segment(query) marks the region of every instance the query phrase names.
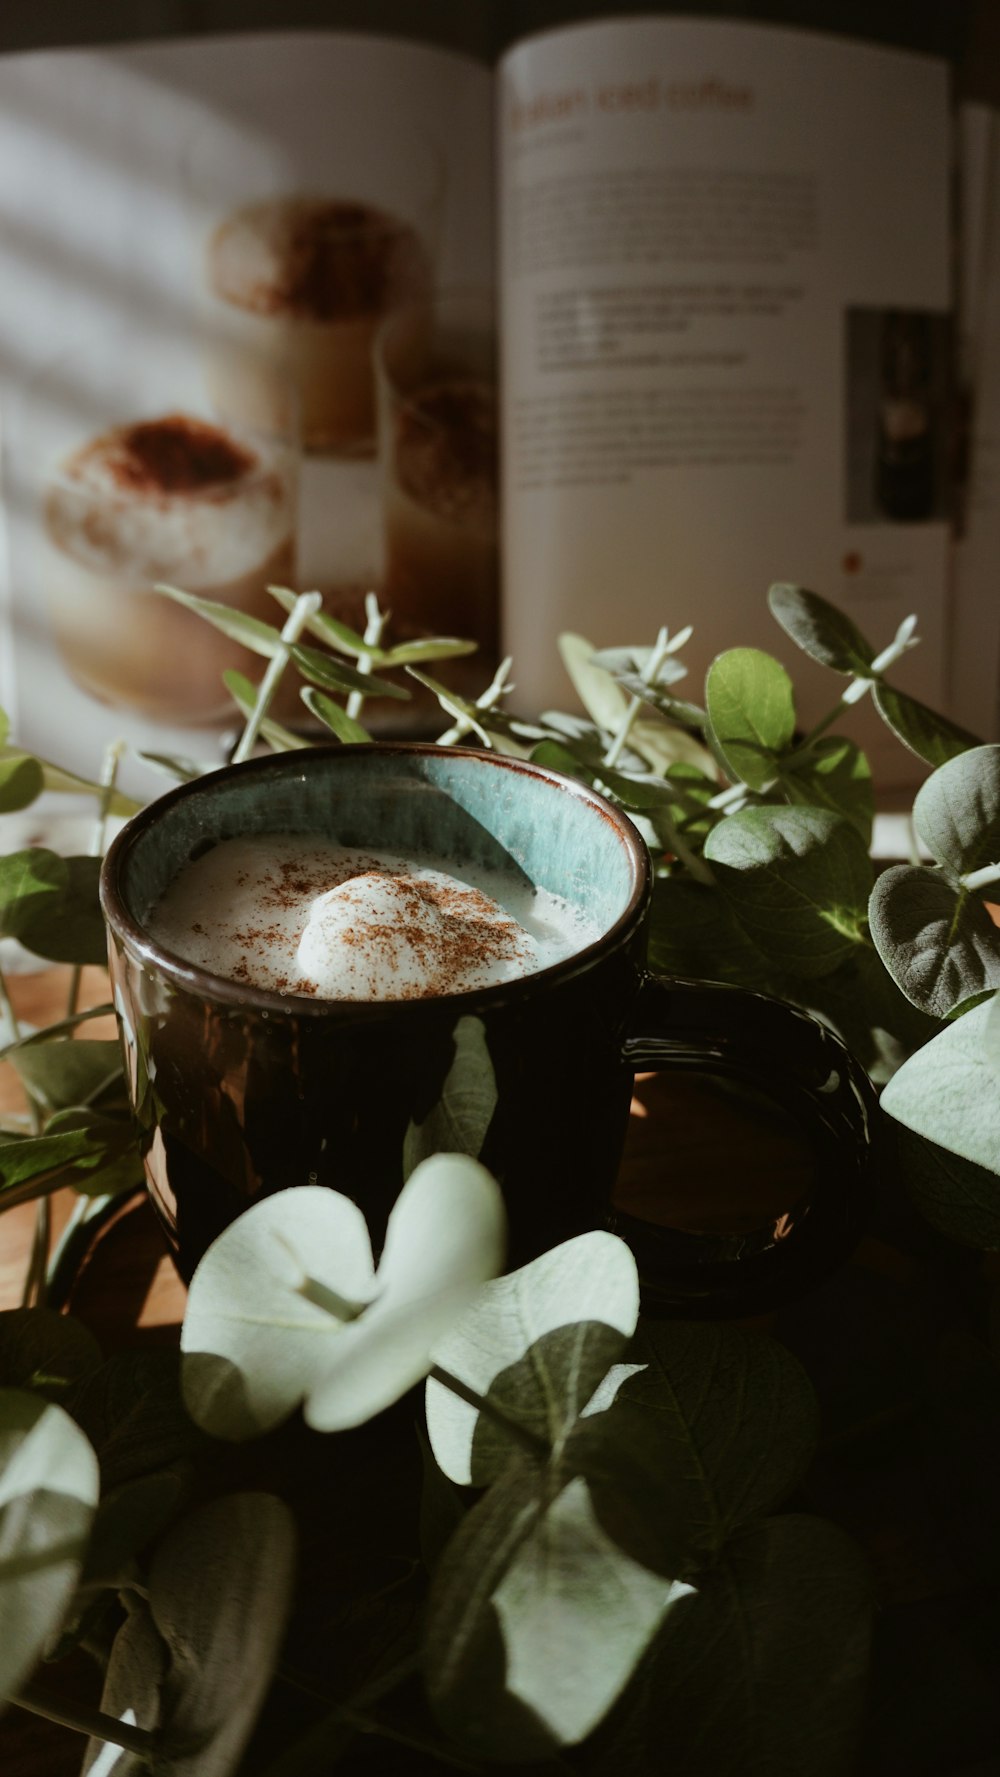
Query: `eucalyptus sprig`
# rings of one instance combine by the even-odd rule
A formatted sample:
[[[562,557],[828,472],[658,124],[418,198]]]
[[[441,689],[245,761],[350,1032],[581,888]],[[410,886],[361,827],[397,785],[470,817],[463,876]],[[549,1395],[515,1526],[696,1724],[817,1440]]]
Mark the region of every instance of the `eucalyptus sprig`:
[[[68,1186],[79,1195],[65,1245],[40,1221],[28,1278],[31,1306],[0,1313],[0,1697],[74,1725],[90,1742],[85,1768],[102,1776],[306,1777],[340,1757],[353,1734],[382,1735],[393,1753],[473,1770],[526,1760],[556,1769],[569,1747],[587,1777],[661,1770],[665,1747],[680,1777],[791,1770],[844,1777],[853,1769],[868,1681],[878,1708],[886,1648],[867,1678],[872,1582],[855,1542],[814,1508],[840,1440],[878,1457],[879,1427],[911,1422],[941,1487],[939,1424],[972,1456],[959,1467],[989,1488],[1000,1410],[989,1306],[973,1249],[1000,1249],[1000,746],[987,745],[891,683],[897,661],[917,643],[912,618],[880,647],[818,595],[783,584],[768,599],[785,634],[837,679],[829,710],[804,733],[787,669],[761,649],[735,648],[713,660],[702,693],[685,694],[684,631],[661,628],[653,643],[597,650],[578,636],[559,644],[584,713],[521,714],[510,661],[471,699],[428,669],[473,650],[454,637],[386,644],[386,617],[372,597],[360,635],[308,595],[273,588],[280,625],[166,590],[265,662],[259,684],[234,671],[225,681],[245,725],[238,753],[370,740],[382,698],[405,701],[415,677],[442,705],[441,745],[476,741],[580,777],[629,811],[648,842],[654,871],[650,958],[653,968],[771,990],[831,1021],[883,1086],[888,1176],[924,1220],[916,1245],[962,1279],[969,1320],[905,1385],[879,1349],[860,1366],[889,1379],[845,1430],[842,1399],[822,1399],[785,1343],[734,1326],[639,1323],[634,1261],[620,1241],[596,1232],[490,1282],[500,1263],[496,1189],[477,1163],[497,1096],[477,1020],[462,1020],[442,1103],[405,1137],[405,1188],[377,1269],[359,1213],[327,1190],[268,1197],[219,1238],[194,1282],[179,1353],[101,1355],[86,1327],[54,1311],[92,1222],[141,1178],[117,1047],[85,1033],[108,1005],[79,1009],[71,976],[64,1015],[44,1031],[21,1029],[0,968],[0,1060],[21,1082],[26,1108],[0,1123],[0,1210]],[[211,1436],[292,1440],[298,1416],[323,1429],[363,1425],[427,1376],[421,1568],[411,1565],[412,1606],[354,1684],[298,1673],[281,1645],[292,1594],[295,1530],[286,1504],[252,1484],[197,1504],[219,1462]],[[23,845],[0,860],[0,939],[74,970],[105,958],[96,894],[99,842],[85,858]],[[878,871],[869,854],[874,801],[869,766],[848,728],[864,697],[930,772],[914,803],[914,828],[929,860]],[[111,815],[132,812],[132,799],[16,748],[0,715],[0,816],[30,808],[45,790],[72,791]],[[283,1685],[312,1698],[312,1720],[275,1758],[246,1753],[264,1696]],[[79,1648],[96,1655],[101,1674],[91,1704],[77,1704],[48,1686],[43,1662]],[[976,1560],[992,1573],[989,1519],[962,1493],[949,1520],[986,1522]],[[274,694],[288,673],[298,675],[303,719],[273,717]],[[337,1529],[348,1467],[332,1463],[327,1521]],[[157,769],[180,779],[211,769],[205,762],[150,756]],[[358,1604],[363,1623],[385,1607],[383,1594]]]

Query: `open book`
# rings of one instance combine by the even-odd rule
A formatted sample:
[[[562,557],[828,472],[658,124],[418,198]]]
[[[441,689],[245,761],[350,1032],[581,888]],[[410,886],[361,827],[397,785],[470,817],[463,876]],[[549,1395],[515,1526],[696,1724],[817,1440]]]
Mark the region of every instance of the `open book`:
[[[108,739],[121,735],[139,749],[218,758],[227,705],[218,683],[233,647],[150,588],[160,580],[278,621],[268,583],[321,589],[328,608],[354,623],[374,587],[402,634],[455,633],[480,641],[476,665],[455,664],[467,693],[486,684],[499,649],[513,654],[516,711],[573,705],[555,639],[569,629],[600,645],[648,643],[691,622],[691,694],[716,651],[742,643],[783,651],[764,599],[771,580],[800,581],[842,605],[879,646],[916,610],[924,645],[907,656],[900,684],[936,706],[947,701],[951,569],[949,70],[938,59],[806,33],[714,21],[638,18],[573,26],[516,43],[496,67],[412,42],[331,34],[243,37],[7,57],[0,65],[0,413],[8,566],[0,693],[22,743],[93,773]],[[795,656],[806,723],[835,701],[837,684]],[[956,686],[951,711],[975,726]]]

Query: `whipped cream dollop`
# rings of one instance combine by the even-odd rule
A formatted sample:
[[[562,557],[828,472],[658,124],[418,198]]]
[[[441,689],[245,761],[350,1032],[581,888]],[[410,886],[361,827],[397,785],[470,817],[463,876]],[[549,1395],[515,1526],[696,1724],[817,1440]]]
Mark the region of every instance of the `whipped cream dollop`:
[[[277,992],[333,1000],[401,1000],[467,992],[525,976],[573,954],[598,934],[584,914],[560,897],[499,874],[469,870],[461,880],[435,860],[409,860],[399,854],[352,851],[309,835],[271,834],[224,839],[184,866],[145,922],[155,939],[176,955],[232,981]]]
[[[399,999],[461,992],[514,978],[539,968],[538,948],[529,936],[492,898],[440,871],[423,868],[404,874],[370,869],[327,891],[312,903],[295,958],[300,974],[322,998]]]

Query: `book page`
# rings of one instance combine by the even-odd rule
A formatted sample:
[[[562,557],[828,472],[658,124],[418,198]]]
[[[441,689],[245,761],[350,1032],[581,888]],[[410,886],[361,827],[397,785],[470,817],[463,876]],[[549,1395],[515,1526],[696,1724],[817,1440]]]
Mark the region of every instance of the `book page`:
[[[835,704],[844,681],[813,667],[784,637],[765,607],[772,581],[803,583],[844,608],[880,649],[911,610],[919,614],[922,643],[897,668],[895,683],[938,706],[944,697],[949,557],[949,126],[946,64],[935,59],[804,33],[730,23],[638,19],[572,28],[528,40],[507,54],[499,71],[505,630],[522,707],[566,705],[569,694],[554,642],[560,630],[577,630],[598,645],[651,643],[660,624],[696,626],[681,694],[698,700],[705,667],[723,647],[757,645],[782,655],[794,673],[804,725]],[[861,734],[884,778],[912,766],[873,716]]]
[[[227,667],[259,680],[265,663],[152,590],[160,581],[280,626],[285,616],[266,588],[320,589],[328,610],[363,628],[365,591],[383,585],[390,524],[379,447],[378,342],[391,317],[432,303],[456,286],[489,298],[493,276],[491,70],[462,55],[387,38],[307,34],[209,39],[0,58],[0,416],[8,555],[5,625],[0,640],[0,695],[19,743],[93,776],[107,744],[120,736],[131,748],[122,781],[137,794],[155,794],[164,782],[134,759],[138,750],[218,764],[238,716],[220,678]],[[278,717],[303,716],[297,697]]]

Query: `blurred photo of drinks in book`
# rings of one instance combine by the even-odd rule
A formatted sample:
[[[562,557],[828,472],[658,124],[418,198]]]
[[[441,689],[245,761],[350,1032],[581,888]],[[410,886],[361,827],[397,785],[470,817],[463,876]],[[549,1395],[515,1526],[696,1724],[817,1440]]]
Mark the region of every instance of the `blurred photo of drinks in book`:
[[[875,491],[879,508],[889,519],[907,521],[927,518],[933,510],[935,497],[935,443],[933,431],[932,348],[929,317],[921,312],[888,310],[882,320],[881,373]]]
[[[375,354],[384,553],[381,602],[391,611],[394,639],[403,640],[430,633],[460,636],[477,642],[478,652],[434,670],[451,688],[473,698],[487,683],[497,661],[499,568],[496,340],[493,300],[485,292],[453,292],[407,306],[386,319],[377,336]]]
[[[397,315],[431,310],[445,190],[440,154],[422,133],[388,130],[381,115],[325,96],[322,105],[305,104],[295,119],[294,141],[237,143],[216,131],[189,154],[188,171],[197,226],[203,362],[209,396],[221,420],[281,435],[281,415],[271,407],[276,377],[294,390],[301,442],[298,586],[321,591],[328,612],[363,630],[365,595],[374,590],[390,616],[385,642],[441,631],[439,598],[430,596],[428,577],[405,584],[387,572],[388,550],[376,407],[376,342]],[[387,715],[374,703],[367,714],[375,727],[386,720],[411,726],[412,706]],[[468,603],[474,613],[480,601],[476,592]]]
[[[276,377],[271,397],[276,410],[284,401],[284,425],[272,435],[217,418],[207,403],[190,340],[152,340],[146,332],[111,331],[63,349],[27,386],[11,444],[31,535],[30,572],[39,592],[38,607],[68,675],[98,702],[174,726],[195,728],[221,724],[232,716],[221,674],[228,668],[255,672],[255,656],[154,590],[163,581],[272,622],[276,608],[266,589],[269,583],[295,581],[296,567],[297,451],[292,403],[286,384]]]

